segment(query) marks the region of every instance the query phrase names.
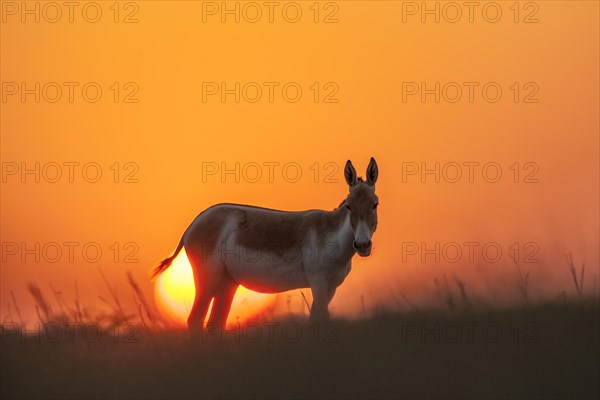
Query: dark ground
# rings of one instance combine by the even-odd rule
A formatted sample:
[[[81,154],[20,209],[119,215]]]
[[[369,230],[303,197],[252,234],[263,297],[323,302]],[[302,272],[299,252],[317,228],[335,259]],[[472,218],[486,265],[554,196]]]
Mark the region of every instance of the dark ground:
[[[279,326],[272,326],[273,340],[269,339],[269,327],[262,324],[241,331],[239,344],[233,334],[194,346],[190,345],[186,332],[152,332],[127,329],[115,336],[114,331],[106,332],[99,341],[84,340],[79,331],[72,331],[74,342],[65,334],[56,343],[49,343],[49,335],[38,341],[30,337],[25,338],[5,327],[2,333],[0,393],[2,398],[380,398],[599,398],[600,357],[599,306],[596,300],[584,303],[539,305],[507,310],[446,312],[421,311],[383,314],[361,321],[339,321],[321,330],[318,339],[306,324],[292,325],[293,321],[281,321]],[[293,342],[299,327],[303,330],[300,340]],[[257,342],[251,343],[260,330],[262,337]]]

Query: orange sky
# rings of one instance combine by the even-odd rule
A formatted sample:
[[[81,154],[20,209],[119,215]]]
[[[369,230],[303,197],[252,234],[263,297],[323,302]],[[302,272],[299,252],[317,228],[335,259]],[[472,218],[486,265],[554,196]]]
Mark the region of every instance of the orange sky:
[[[402,292],[414,299],[434,293],[433,278],[448,273],[466,281],[469,289],[483,296],[498,292],[500,300],[515,296],[515,270],[506,254],[498,263],[462,259],[457,263],[422,263],[417,255],[403,260],[403,243],[496,243],[508,254],[512,243],[535,243],[539,262],[531,264],[533,291],[552,294],[571,289],[564,254],[571,251],[577,263],[586,260],[589,289],[598,277],[599,205],[599,55],[598,2],[589,1],[544,1],[529,9],[522,1],[517,24],[511,2],[499,2],[503,13],[498,23],[487,22],[478,8],[469,23],[467,8],[461,21],[435,23],[431,16],[422,24],[420,14],[403,16],[403,2],[319,2],[318,24],[312,2],[297,2],[303,13],[298,23],[287,22],[277,7],[271,24],[264,8],[262,20],[236,23],[231,15],[223,24],[219,15],[203,15],[203,3],[190,1],[121,3],[117,24],[111,2],[99,2],[103,13],[98,23],[87,22],[78,7],[70,24],[66,9],[58,22],[50,23],[54,10],[40,10],[40,23],[30,15],[21,23],[21,3],[3,1],[0,45],[2,190],[0,195],[2,248],[0,314],[4,319],[11,289],[29,314],[33,304],[25,290],[31,280],[46,288],[49,281],[70,299],[77,279],[83,301],[94,306],[107,291],[98,275],[98,265],[128,299],[125,270],[132,270],[150,297],[153,291],[146,272],[174,249],[183,231],[198,212],[217,202],[236,202],[290,210],[335,208],[347,193],[341,170],[349,157],[363,176],[370,156],[376,156],[381,171],[377,189],[381,204],[372,258],[359,260],[331,306],[337,315],[355,315],[362,294],[370,306],[389,303],[389,294]],[[247,166],[251,163],[298,163],[303,175],[297,182],[287,182],[278,167],[271,183],[265,174],[257,183],[203,176],[203,163]],[[431,174],[423,184],[417,174],[402,178],[408,164],[432,168],[437,161],[448,168],[466,163],[498,163],[503,175],[497,183],[486,182],[477,167],[473,181],[435,183]],[[12,255],[11,242],[34,248],[36,241],[49,252],[48,243],[60,243],[64,253],[56,262],[21,260],[21,252]],[[240,102],[203,92],[207,84],[225,82],[230,90],[240,81]],[[407,95],[406,89],[415,83],[447,90],[437,104],[431,95]],[[84,244],[97,242],[103,253],[99,262],[87,262],[80,251]],[[103,176],[91,184],[82,177],[82,166],[90,162],[99,165]],[[33,175],[11,174],[13,166],[34,168],[36,161],[45,174],[37,184]],[[31,89],[40,82],[39,104],[30,93],[21,101],[21,82]],[[486,101],[481,89],[487,84],[489,96],[500,86],[503,96],[496,102]],[[282,89],[287,83],[290,97],[299,86],[303,95],[297,102],[286,101]],[[95,96],[94,87],[101,87],[102,97],[94,103],[85,100],[81,89],[92,81],[84,95]],[[71,263],[64,242],[79,242]],[[55,163],[61,165],[62,179],[52,184]],[[72,184],[65,163],[77,163]],[[535,183],[522,182],[536,165]],[[275,82],[272,103],[265,82]],[[456,87],[463,89],[462,97],[452,104]],[[514,183],[514,163],[519,163],[519,183]],[[126,255],[135,250],[134,263],[123,262]],[[334,170],[334,183],[325,183],[325,175]],[[473,102],[469,101],[468,85],[475,85]],[[256,87],[261,87],[262,97],[253,104]],[[56,98],[56,86],[63,95],[55,104],[46,100]],[[138,23],[122,23],[131,12]],[[322,22],[332,12],[338,23]],[[115,263],[112,243],[121,249]],[[69,85],[75,88],[73,102],[69,102]],[[128,172],[138,182],[124,183]],[[537,23],[523,23],[530,13]],[[320,173],[315,183],[315,162]],[[93,177],[94,165],[85,170]]]

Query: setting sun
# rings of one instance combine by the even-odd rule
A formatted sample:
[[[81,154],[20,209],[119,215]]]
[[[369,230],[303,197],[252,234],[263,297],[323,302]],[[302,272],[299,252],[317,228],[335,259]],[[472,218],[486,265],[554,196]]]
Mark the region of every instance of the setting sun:
[[[157,277],[154,288],[154,292],[156,303],[161,312],[178,325],[185,325],[193,303],[195,292],[192,270],[184,248],[166,271]],[[275,302],[275,296],[252,291],[240,286],[237,291],[227,323],[237,321],[243,323],[265,310]]]

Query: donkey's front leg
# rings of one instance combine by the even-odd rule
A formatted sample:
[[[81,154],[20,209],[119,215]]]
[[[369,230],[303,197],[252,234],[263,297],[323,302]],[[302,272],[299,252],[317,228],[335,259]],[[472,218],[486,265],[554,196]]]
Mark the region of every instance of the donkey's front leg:
[[[329,322],[329,313],[328,309],[329,299],[329,287],[328,282],[324,279],[318,279],[311,283],[311,289],[313,297],[313,301],[311,309],[309,322],[312,324],[319,323],[321,324]]]

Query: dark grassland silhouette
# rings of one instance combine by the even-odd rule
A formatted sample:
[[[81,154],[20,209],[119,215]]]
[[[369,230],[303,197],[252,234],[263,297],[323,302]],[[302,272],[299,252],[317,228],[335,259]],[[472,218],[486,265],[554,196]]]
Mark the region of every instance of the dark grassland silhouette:
[[[577,267],[569,254],[566,264],[574,285],[550,299],[532,299],[528,272],[516,263],[516,290],[521,297],[520,304],[511,307],[497,308],[470,295],[468,282],[444,275],[435,279],[437,307],[427,307],[412,302],[400,292],[388,308],[367,312],[362,295],[359,321],[335,320],[328,326],[309,326],[306,316],[293,313],[277,321],[271,337],[266,333],[271,314],[258,316],[252,329],[232,329],[222,337],[216,334],[192,346],[186,329],[172,329],[147,300],[132,274],[126,273],[132,298],[124,302],[100,270],[109,298],[99,297],[109,311],[94,315],[80,303],[76,284],[74,301],[70,303],[50,284],[50,294],[34,283],[28,284],[28,290],[35,302],[40,327],[50,327],[55,340],[18,330],[23,318],[16,297],[11,291],[7,318],[2,322],[0,346],[0,395],[1,399],[20,398],[362,398],[599,398],[600,354],[599,306],[597,276],[585,280],[585,266]],[[96,341],[93,330],[84,340],[86,324],[100,327],[102,334]],[[71,325],[58,335],[56,331],[67,322]],[[263,335],[256,341],[256,329],[262,329]]]

